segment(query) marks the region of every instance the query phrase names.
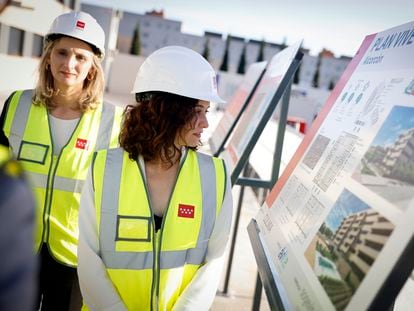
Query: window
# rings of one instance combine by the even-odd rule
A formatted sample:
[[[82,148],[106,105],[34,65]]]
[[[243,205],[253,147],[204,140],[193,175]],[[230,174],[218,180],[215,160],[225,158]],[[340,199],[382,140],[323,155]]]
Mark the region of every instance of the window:
[[[391,235],[392,231],[392,229],[377,229],[373,228],[372,230],[371,228],[371,233],[374,234],[378,235],[387,236]]]
[[[358,251],[358,257],[362,260],[369,265],[372,265],[374,261],[374,259],[368,255],[361,251]]]
[[[21,56],[23,54],[23,50],[24,34],[23,30],[18,29],[13,27],[10,27],[10,33],[8,49],[8,54],[13,55],[17,55]]]
[[[377,243],[377,242],[366,239],[365,241],[365,245],[369,247],[378,251],[382,250],[383,244]]]
[[[40,57],[42,55],[43,45],[43,37],[35,34],[33,36],[32,54],[32,56],[36,57]]]

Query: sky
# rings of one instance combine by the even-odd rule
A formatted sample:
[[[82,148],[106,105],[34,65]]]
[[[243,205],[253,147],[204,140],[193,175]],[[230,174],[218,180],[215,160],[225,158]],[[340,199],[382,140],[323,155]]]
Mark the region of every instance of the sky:
[[[414,109],[411,107],[400,106],[396,106],[392,108],[392,109],[388,117],[381,127],[381,129],[375,138],[372,144],[376,146],[380,145],[382,147],[391,145],[395,143],[398,138],[400,134],[407,132],[409,130],[414,128]]]
[[[292,44],[304,38],[303,47],[309,49],[311,55],[315,55],[324,48],[331,50],[338,57],[342,55],[353,57],[366,35],[379,32],[414,20],[414,0],[268,0],[81,0],[82,3],[86,3],[117,8],[128,11],[142,14],[151,10],[164,10],[164,17],[182,22],[182,32],[192,34],[203,35],[204,31],[210,31],[242,37],[246,39],[264,40],[268,42]]]
[[[338,229],[343,219],[349,215],[363,211],[369,209],[370,207],[346,189],[344,189],[330,212],[327,217],[325,221],[326,225],[334,232]]]

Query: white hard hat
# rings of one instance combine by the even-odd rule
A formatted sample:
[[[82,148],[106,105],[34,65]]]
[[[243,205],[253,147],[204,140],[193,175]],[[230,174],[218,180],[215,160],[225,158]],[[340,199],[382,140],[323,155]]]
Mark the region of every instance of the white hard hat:
[[[49,40],[53,40],[53,35],[63,35],[68,36],[82,40],[96,48],[97,53],[102,59],[105,53],[104,44],[105,46],[105,35],[103,29],[98,23],[90,14],[80,11],[72,11],[72,12],[63,14],[56,17],[44,39],[46,44]]]
[[[139,69],[131,93],[138,93],[154,91],[159,91],[171,93],[191,98],[219,103],[226,102],[217,94],[217,83],[215,71],[209,63],[198,53],[190,49],[179,46],[169,46],[157,50],[147,57]]]

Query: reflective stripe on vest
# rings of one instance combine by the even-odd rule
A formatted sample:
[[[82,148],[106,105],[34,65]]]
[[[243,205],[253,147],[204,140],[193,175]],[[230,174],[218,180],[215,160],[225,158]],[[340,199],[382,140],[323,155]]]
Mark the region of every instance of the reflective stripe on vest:
[[[84,184],[84,180],[67,178],[58,176],[54,176],[53,189],[76,193],[81,193]],[[31,182],[32,187],[42,188],[46,188],[48,180],[48,175],[32,172],[26,172],[26,175]]]
[[[77,266],[77,251],[78,232],[77,221],[80,195],[94,151],[100,148],[117,147],[120,124],[122,116],[122,109],[109,104],[100,104],[96,110],[83,113],[67,144],[63,147],[59,155],[53,155],[53,147],[47,109],[44,105],[33,105],[34,90],[16,91],[10,101],[5,120],[4,131],[9,141],[15,155],[22,164],[35,193],[37,200],[38,209],[36,217],[36,225],[35,246],[38,251],[42,242],[48,243],[51,253],[56,260],[70,266]]]
[[[11,133],[15,134],[17,135],[10,135],[9,140],[10,144],[15,152],[18,151],[21,143],[21,139],[23,136],[26,126],[30,110],[32,103],[32,98],[34,94],[34,90],[26,90],[22,92],[19,100],[19,104],[16,109],[15,115],[11,127]]]
[[[106,267],[110,269],[130,269],[134,270],[149,269],[153,268],[153,252],[119,252],[115,251],[115,240],[117,225],[119,194],[124,150],[120,149],[108,150],[105,167],[105,173],[104,182],[102,190],[102,200],[100,226],[100,250],[101,256]],[[161,251],[160,264],[160,269],[169,269],[183,266],[185,263],[197,265],[201,265],[204,260],[209,238],[215,222],[216,216],[216,208],[211,208],[217,206],[216,197],[216,180],[214,164],[212,158],[206,155],[200,153],[196,153],[199,166],[202,190],[202,197],[203,215],[197,241],[196,247],[184,250],[174,251]]]
[[[114,106],[110,104],[103,104],[100,125],[98,133],[96,146],[95,149],[96,150],[108,149],[110,146],[111,136],[111,132],[107,129],[111,128],[114,122],[115,114],[115,106]]]

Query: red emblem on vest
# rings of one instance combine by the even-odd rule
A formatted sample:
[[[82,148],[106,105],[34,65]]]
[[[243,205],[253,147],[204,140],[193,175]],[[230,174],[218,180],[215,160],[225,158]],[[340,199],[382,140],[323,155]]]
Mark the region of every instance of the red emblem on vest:
[[[76,143],[75,148],[86,150],[88,146],[88,141],[85,139],[77,138],[77,139]]]
[[[178,209],[178,217],[190,218],[194,218],[195,206],[191,205],[181,204],[179,204]]]
[[[76,27],[83,30],[85,26],[85,22],[78,20],[76,23]]]

